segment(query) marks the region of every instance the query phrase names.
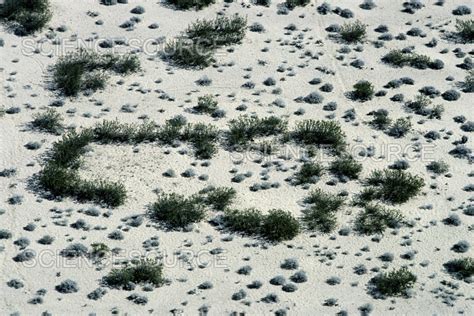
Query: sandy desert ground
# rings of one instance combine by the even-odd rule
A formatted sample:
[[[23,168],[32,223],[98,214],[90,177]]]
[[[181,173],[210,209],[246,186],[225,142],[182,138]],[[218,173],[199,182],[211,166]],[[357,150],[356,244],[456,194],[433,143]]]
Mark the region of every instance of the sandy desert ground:
[[[0,113],[0,314],[5,315],[435,315],[474,314],[473,259],[472,245],[474,226],[472,133],[474,129],[473,74],[474,47],[472,37],[474,3],[468,0],[374,1],[374,7],[366,8],[361,0],[327,1],[330,9],[320,0],[289,10],[281,0],[265,6],[250,2],[220,1],[198,10],[181,10],[157,0],[129,0],[127,4],[104,5],[98,0],[50,0],[52,16],[45,29],[19,37],[5,21],[0,32]],[[105,120],[127,124],[163,126],[177,116],[190,124],[203,123],[217,129],[216,152],[204,159],[196,154],[197,145],[185,137],[166,143],[158,136],[146,141],[106,141],[96,138],[86,144],[74,172],[84,181],[109,181],[122,184],[127,196],[120,204],[110,206],[102,200],[52,193],[38,182],[51,159],[51,153],[65,135],[92,129]],[[206,67],[182,67],[161,54],[167,42],[180,36],[195,20],[237,15],[247,19],[242,40],[214,48],[214,60]],[[85,46],[98,54],[135,55],[141,66],[127,75],[109,72],[105,88],[94,91],[83,89],[71,97],[56,87],[54,68],[59,60]],[[198,192],[210,186],[233,188],[233,200],[220,209],[204,205],[204,216],[178,228],[150,213],[156,200],[174,192],[188,198],[194,205],[178,205],[179,210],[196,209]],[[259,209],[263,218],[276,208],[291,216],[279,223],[283,230],[297,224],[297,233],[273,241],[261,230],[236,229],[227,223],[230,210]],[[143,257],[160,264],[162,275],[159,283],[133,282],[117,287],[106,281],[113,268],[133,267]],[[228,145],[229,126],[243,116],[263,118],[274,116],[286,125],[250,135],[243,146]],[[320,142],[317,133],[302,141],[297,135],[298,124],[305,120],[333,121],[343,132],[343,149],[335,151],[332,141]],[[374,184],[388,190],[361,202],[361,193],[368,188],[377,169],[409,176],[419,182],[417,188],[407,188],[411,183]],[[406,271],[417,280],[390,294],[373,284],[392,271]],[[391,51],[402,50],[410,56],[426,56],[425,66],[414,63],[396,67],[383,59]],[[306,200],[314,192],[325,192],[342,203],[326,213]],[[397,209],[404,219],[388,221],[366,212],[372,230],[361,229],[361,217],[370,206],[382,212]],[[54,133],[31,122],[51,109],[62,118],[61,127]],[[366,36],[354,42],[341,39],[341,28],[358,22],[365,26]],[[362,168],[352,177],[332,165],[343,156]],[[209,95],[219,108],[208,113],[197,110],[198,98]],[[471,40],[460,39],[455,20],[471,21]],[[373,92],[358,98],[353,86],[360,81],[370,81]],[[322,167],[302,178],[302,166]],[[70,257],[64,253],[71,245],[84,248]],[[98,242],[107,247],[100,255],[92,251]],[[463,259],[464,266],[456,270],[452,261]],[[406,189],[415,193],[397,201]],[[311,224],[328,220],[330,228]],[[261,152],[270,142],[273,152]],[[373,118],[386,119],[378,126]]]

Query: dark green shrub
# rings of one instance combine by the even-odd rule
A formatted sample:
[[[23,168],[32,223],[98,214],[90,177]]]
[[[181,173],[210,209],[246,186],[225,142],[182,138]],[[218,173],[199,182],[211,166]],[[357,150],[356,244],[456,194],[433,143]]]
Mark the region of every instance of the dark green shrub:
[[[387,132],[387,134],[396,138],[400,138],[405,136],[412,128],[412,124],[408,118],[399,118],[390,126]]]
[[[293,132],[293,137],[294,139],[307,145],[327,145],[331,146],[334,150],[340,150],[345,144],[345,135],[343,132],[339,123],[334,121],[317,121],[311,119],[298,122],[294,131]]]
[[[462,20],[458,19],[457,18],[455,28],[456,26],[457,35],[466,42],[470,42],[474,41],[474,20],[470,19],[471,20]]]
[[[143,123],[136,126],[135,125],[135,129],[133,137],[133,142],[138,143],[144,142],[147,141],[154,141],[158,139],[159,137],[159,130],[157,125],[153,121],[149,121]]]
[[[276,241],[291,240],[298,234],[300,230],[300,226],[298,221],[292,216],[290,212],[286,212],[282,210],[276,209],[270,211],[264,218],[262,223],[261,232],[262,237],[272,241]]]
[[[152,204],[149,210],[149,216],[153,219],[161,222],[173,229],[186,227],[190,224],[199,222],[205,218],[205,210],[202,204],[197,201],[195,197],[185,197],[182,195],[173,193],[171,194],[161,194],[156,202]]]
[[[54,163],[48,163],[40,172],[38,178],[39,183],[42,187],[44,189],[50,192],[56,196],[71,195],[74,191],[79,181],[79,178],[76,171],[57,165]]]
[[[195,156],[200,159],[210,159],[217,152],[217,148],[216,144],[219,133],[218,129],[216,127],[202,123],[198,123],[196,124],[189,124],[186,128],[183,135],[183,140],[191,142],[195,150]]]
[[[305,199],[305,203],[311,204],[309,208],[303,210],[302,220],[309,230],[315,230],[324,233],[328,233],[334,230],[337,224],[336,212],[343,206],[345,200],[343,197],[328,193],[325,192],[320,189],[316,189],[310,193],[310,195]]]
[[[193,9],[200,10],[210,5],[215,3],[215,0],[167,0],[167,2],[173,5],[178,9],[183,10]]]
[[[383,170],[374,170],[366,181],[370,187],[369,191],[362,192],[361,197],[366,200],[379,199],[396,204],[400,204],[419,194],[424,185],[424,181],[421,177],[414,175],[402,170],[394,170],[387,169]]]
[[[60,134],[64,128],[62,124],[63,119],[60,113],[53,109],[49,109],[44,112],[35,114],[33,116],[33,120],[31,123],[33,127],[43,131],[55,134]]]
[[[286,0],[285,4],[287,8],[291,10],[299,6],[303,7],[309,4],[310,2],[310,0]]]
[[[93,140],[93,136],[90,130],[85,130],[79,133],[72,131],[64,135],[60,141],[54,143],[51,151],[49,157],[50,162],[61,167],[70,168],[78,168],[80,161],[80,156],[86,152],[85,147]]]
[[[187,38],[191,40],[196,44],[207,47],[215,47],[213,48],[240,43],[245,36],[245,32],[247,27],[247,19],[236,14],[230,17],[226,16],[219,16],[211,20],[198,20],[190,25],[185,32]]]
[[[178,40],[171,41],[166,45],[164,57],[169,60],[173,62],[177,65],[182,67],[199,68],[204,68],[209,66],[213,61],[213,50],[209,47],[197,44],[187,39],[176,39]]]
[[[135,129],[133,125],[125,123],[121,123],[117,120],[111,121],[105,120],[95,125],[92,130],[94,135],[94,140],[106,144],[116,142],[131,142],[134,137]]]
[[[141,69],[140,62],[140,61],[137,55],[131,54],[122,55],[117,57],[109,54],[109,59],[113,60],[113,64],[108,68],[106,69],[110,69],[114,71],[115,73],[125,75],[123,74],[127,74],[137,72]]]
[[[417,277],[405,267],[403,267],[398,270],[394,270],[390,272],[380,274],[372,279],[370,283],[375,287],[375,291],[383,295],[390,296],[402,295],[406,295],[406,291],[414,286],[417,279]]]
[[[227,138],[230,145],[244,145],[254,140],[254,138],[258,137],[283,134],[287,129],[287,121],[281,119],[275,116],[263,118],[244,116],[240,116],[236,119],[234,119],[229,122],[229,130]]]
[[[121,205],[125,202],[126,196],[126,190],[123,184],[121,183],[110,182],[102,180],[93,181],[85,180],[80,180],[77,184],[76,188],[74,189],[73,194],[79,201],[93,201],[100,204],[104,204],[111,207],[116,207]]]
[[[120,269],[113,269],[108,275],[103,278],[103,283],[108,286],[114,288],[120,288],[127,286],[131,283],[136,284],[151,284],[155,286],[159,286],[164,283],[163,272],[163,267],[155,261],[149,260],[143,260],[137,264],[124,267]]]
[[[226,226],[229,230],[245,234],[252,235],[256,235],[260,233],[263,220],[264,217],[260,211],[252,208],[253,209],[237,210],[226,210],[224,217],[224,221]]]
[[[37,0],[33,1],[29,0],[15,0],[15,3],[11,5],[5,5],[0,12],[0,18],[1,18],[18,25],[14,25],[14,32],[18,35],[28,35],[44,28],[50,20],[52,16],[50,9],[50,5],[48,0]]]
[[[362,170],[362,164],[357,162],[350,156],[344,156],[338,158],[331,163],[329,170],[335,175],[341,178],[346,177],[350,179],[358,179],[359,175]]]
[[[300,184],[315,183],[317,180],[322,174],[324,169],[323,166],[318,163],[314,162],[307,162],[302,165],[300,169],[295,175],[295,179],[297,184]]]
[[[218,103],[212,95],[206,95],[198,98],[198,104],[193,108],[196,112],[200,113],[204,113],[211,114],[218,109]]]
[[[446,271],[458,279],[463,279],[465,280],[472,277],[474,274],[474,259],[470,257],[464,257],[466,258],[454,259],[449,261],[443,264],[446,270]]]
[[[432,66],[433,62],[428,56],[419,54],[412,52],[404,52],[401,50],[391,50],[389,53],[382,57],[382,61],[393,66],[397,67],[401,67],[408,66],[419,69],[426,69]]]
[[[374,88],[373,84],[368,81],[362,80],[353,85],[353,89],[354,89],[351,93],[351,98],[355,100],[366,101],[372,99],[372,98],[374,94]]]
[[[474,92],[474,70],[471,70],[465,78],[463,82],[462,81],[461,86],[463,90],[463,92],[470,93]]]
[[[445,162],[441,160],[439,161],[433,161],[429,164],[427,165],[427,169],[432,172],[436,174],[444,174],[448,172],[449,170],[449,165]]]
[[[404,218],[398,210],[393,210],[385,208],[380,205],[372,205],[370,204],[365,206],[364,210],[359,213],[356,218],[355,223],[355,228],[359,233],[369,235],[376,234],[380,234],[384,232],[386,228],[397,228],[404,223]]]
[[[209,206],[213,209],[217,211],[223,211],[230,205],[231,205],[236,196],[237,193],[235,189],[227,187],[212,187],[204,190],[200,191],[200,194],[204,194],[203,203]]]
[[[349,43],[354,43],[363,41],[366,36],[366,27],[362,22],[358,21],[351,23],[345,23],[341,28],[339,32],[340,37],[345,41]]]
[[[175,119],[171,119],[167,121],[166,121],[165,125],[160,128],[158,132],[158,139],[165,143],[166,144],[173,144],[173,142],[180,140],[182,131],[184,126],[186,125],[186,121],[184,120]]]

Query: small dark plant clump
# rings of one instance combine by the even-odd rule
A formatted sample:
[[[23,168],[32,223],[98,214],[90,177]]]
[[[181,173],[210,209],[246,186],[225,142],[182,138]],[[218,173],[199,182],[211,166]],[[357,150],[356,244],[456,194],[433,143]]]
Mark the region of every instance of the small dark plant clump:
[[[358,179],[359,175],[362,170],[362,165],[356,161],[350,156],[344,156],[338,158],[332,162],[329,169],[332,173],[340,178]]]
[[[296,173],[294,178],[296,182],[296,184],[316,183],[319,178],[322,174],[324,168],[319,163],[315,162],[306,162],[301,166],[300,170]]]
[[[252,141],[256,138],[259,137],[283,134],[287,131],[288,122],[275,116],[271,116],[263,118],[259,118],[255,116],[240,116],[236,119],[234,119],[229,122],[229,131],[227,137],[228,141],[231,146],[242,146]]]
[[[400,67],[409,66],[417,69],[438,68],[438,62],[431,60],[428,56],[402,50],[392,50],[382,58],[382,61],[395,67]]]
[[[412,128],[412,124],[408,118],[399,118],[390,126],[386,133],[390,136],[397,138],[401,138],[405,136]]]
[[[372,279],[370,283],[374,286],[375,294],[381,294],[384,296],[388,296],[407,295],[406,292],[409,289],[413,287],[417,279],[417,277],[404,266],[403,268],[389,272],[380,274]]]
[[[310,2],[310,0],[286,0],[285,4],[288,9],[292,10],[298,6],[303,7],[309,4]]]
[[[444,174],[448,172],[449,170],[449,165],[445,162],[441,160],[439,161],[433,161],[428,164],[427,167],[428,170],[436,174]]]
[[[383,170],[374,170],[366,181],[369,187],[362,191],[359,197],[362,201],[368,201],[378,199],[395,204],[402,204],[420,193],[421,189],[424,185],[424,181],[421,177],[414,175],[402,170],[396,170],[387,169]]]
[[[216,211],[223,211],[229,207],[235,199],[237,193],[235,189],[227,187],[211,187],[204,189],[199,192],[202,196],[202,202]]]
[[[164,282],[162,265],[152,260],[143,260],[136,264],[119,269],[113,269],[108,275],[103,278],[104,285],[113,288],[123,288],[129,286],[131,283],[136,285],[139,284],[151,284],[156,287],[161,286]]]
[[[342,40],[349,43],[353,43],[362,42],[366,36],[366,25],[359,21],[355,21],[357,22],[350,23],[346,23],[343,25],[341,27],[339,34]]]
[[[228,229],[232,231],[238,232],[247,235],[257,235],[260,233],[261,227],[263,220],[263,215],[258,209],[250,208],[252,209],[236,210],[229,210],[225,212],[224,218],[225,224]]]
[[[292,134],[294,139],[307,145],[329,146],[333,149],[337,151],[341,150],[345,145],[345,135],[339,123],[334,121],[317,121],[309,119],[297,123],[295,129]]]
[[[455,259],[451,260],[443,264],[447,272],[454,276],[455,278],[460,279],[466,280],[470,278],[474,275],[474,259],[470,257],[463,257],[465,258]]]
[[[392,228],[396,228],[400,226],[404,223],[404,218],[398,210],[394,210],[388,209],[380,205],[374,205],[370,204],[365,206],[364,210],[359,213],[356,218],[355,225],[355,230],[362,234],[370,235],[375,234],[380,234],[384,232],[387,227]]]
[[[373,117],[374,118],[370,121],[370,125],[379,130],[386,130],[390,125],[392,121],[387,110],[383,109],[379,109],[370,113]]]
[[[53,109],[49,109],[42,113],[38,113],[33,116],[33,120],[31,123],[33,127],[38,129],[38,130],[54,134],[60,134],[64,128],[62,124],[63,119],[60,113]]]
[[[461,84],[462,91],[468,93],[473,93],[474,91],[474,70],[471,70],[465,78],[463,82]]]
[[[474,41],[474,21],[473,19],[467,20],[462,20],[458,19],[457,18],[455,28],[456,26],[457,35],[465,42],[470,43]]]
[[[179,194],[171,193],[173,194],[161,194],[156,202],[151,205],[149,209],[149,216],[154,220],[162,222],[167,226],[173,229],[184,228],[190,224],[199,222],[205,218],[205,209],[195,196],[185,197]]]
[[[201,113],[211,114],[215,112],[218,108],[218,103],[212,95],[206,95],[198,98],[198,104],[193,108],[196,112]]]
[[[3,19],[10,23],[15,34],[21,36],[29,35],[44,28],[50,20],[52,16],[49,0],[15,0],[13,5],[3,4],[4,8],[0,11],[0,19]]]
[[[374,95],[375,92],[373,84],[368,81],[363,80],[358,82],[352,86],[354,90],[350,93],[350,97],[355,100],[364,101],[371,100]]]
[[[323,233],[330,233],[336,228],[337,222],[336,213],[343,205],[345,200],[343,197],[325,192],[319,189],[316,189],[305,199],[305,203],[311,205],[303,211],[302,221],[304,222],[309,230],[322,232]]]
[[[215,3],[215,0],[167,0],[167,2],[173,5],[178,9],[183,10],[187,10],[191,9],[200,10]]]

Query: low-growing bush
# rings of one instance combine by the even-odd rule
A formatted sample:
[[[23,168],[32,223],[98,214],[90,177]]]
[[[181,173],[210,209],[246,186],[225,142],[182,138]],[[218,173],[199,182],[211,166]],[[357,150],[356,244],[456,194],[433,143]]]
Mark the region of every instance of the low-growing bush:
[[[350,93],[350,97],[355,100],[366,101],[372,99],[375,93],[373,84],[368,81],[364,80],[362,80],[353,85],[354,90]]]
[[[398,210],[394,210],[388,209],[380,205],[366,205],[363,211],[358,214],[355,221],[355,230],[362,234],[370,235],[375,234],[380,234],[384,232],[387,227],[392,228],[397,228],[404,222],[404,218]]]
[[[196,124],[189,124],[186,128],[183,134],[182,139],[191,143],[195,150],[195,156],[200,159],[210,159],[217,152],[217,148],[216,144],[219,133],[218,129],[216,127],[202,123],[198,123]]]
[[[451,260],[443,264],[447,272],[454,276],[455,278],[460,279],[466,280],[474,275],[474,259],[470,257],[463,257],[465,258],[455,259]]]
[[[234,119],[229,122],[229,131],[227,137],[229,144],[233,146],[238,145],[244,145],[252,141],[257,137],[276,135],[286,132],[288,123],[280,118],[273,116],[262,118],[246,116],[240,116],[236,119]]]
[[[164,283],[163,272],[163,267],[155,261],[151,260],[143,260],[138,263],[133,265],[130,265],[120,269],[113,269],[108,275],[103,278],[104,285],[114,288],[122,288],[129,285],[130,283],[137,284],[151,284],[157,287]]]
[[[81,132],[70,131],[70,133],[63,135],[62,139],[54,143],[51,151],[49,154],[49,161],[61,167],[71,168],[75,169],[79,167],[81,155],[86,152],[86,146],[94,139],[92,134],[89,130],[85,130]]]
[[[298,122],[293,133],[293,138],[297,141],[301,142],[307,145],[317,145],[319,146],[324,145],[331,146],[332,149],[339,150],[345,145],[345,135],[339,123],[334,121],[317,121],[310,119]]]
[[[362,170],[362,165],[356,161],[350,156],[344,156],[338,158],[332,162],[329,169],[332,173],[340,178],[346,177],[350,179],[358,179],[359,175]]]
[[[414,286],[417,279],[417,277],[405,267],[402,267],[401,269],[390,271],[392,272],[382,273],[372,279],[370,282],[374,287],[374,291],[381,294],[385,296],[389,296],[406,295],[406,291]]]
[[[325,192],[320,189],[316,189],[310,193],[310,195],[305,199],[305,203],[310,204],[310,207],[303,210],[302,220],[309,230],[315,230],[324,233],[331,233],[336,227],[337,223],[336,212],[343,206],[345,199],[340,196]]]
[[[230,210],[226,211],[224,217],[224,221],[226,226],[229,230],[241,233],[248,235],[257,235],[260,233],[263,220],[264,217],[260,211],[256,209],[252,208],[251,209],[239,210]]]
[[[33,115],[33,120],[31,123],[33,127],[38,129],[42,131],[48,132],[54,134],[60,134],[64,128],[62,124],[63,119],[60,113],[53,109],[49,109],[41,113],[37,113]]]
[[[372,117],[374,118],[370,121],[370,125],[379,130],[383,130],[387,129],[390,125],[391,124],[391,120],[389,116],[389,112],[387,110],[383,109],[379,109],[371,113]]]
[[[261,235],[265,238],[271,241],[278,241],[291,240],[298,234],[300,230],[300,226],[298,221],[290,213],[279,209],[275,209],[270,211],[264,218],[262,224],[261,231]]]
[[[50,4],[48,0],[37,0],[33,1],[29,0],[15,0],[14,4],[12,3],[8,4],[4,4],[0,13],[0,18],[12,23],[14,33],[21,36],[30,34],[43,29],[50,20],[52,16],[50,8]]]
[[[157,201],[150,206],[148,214],[152,219],[163,223],[170,228],[175,229],[184,228],[190,224],[199,222],[205,218],[205,210],[202,204],[197,201],[195,197],[185,197],[179,194],[172,193],[170,194],[162,194],[159,196]]]
[[[469,43],[473,41],[474,41],[474,21],[473,19],[467,20],[462,20],[458,19],[457,18],[455,28],[456,26],[457,35],[464,41]]]
[[[247,27],[247,19],[236,14],[230,17],[226,16],[219,16],[211,20],[198,20],[190,25],[188,27],[185,32],[187,38],[191,40],[195,43],[207,47],[218,47],[240,43],[245,36],[245,32]]]
[[[427,167],[428,170],[436,174],[444,174],[448,172],[449,170],[449,165],[445,162],[441,160],[439,161],[433,161],[428,164]]]
[[[285,3],[286,7],[291,10],[299,6],[303,7],[309,4],[310,2],[310,0],[286,0]]]
[[[203,203],[209,206],[213,209],[217,211],[223,211],[229,206],[230,206],[235,199],[237,193],[235,189],[227,187],[212,187],[199,191],[203,196]]]
[[[465,78],[463,82],[461,83],[461,87],[463,91],[463,92],[470,93],[474,92],[474,70],[471,70]]]
[[[192,9],[200,10],[215,3],[215,0],[167,0],[167,2],[173,5],[177,8],[181,10],[185,10]]]
[[[339,32],[340,37],[346,42],[351,43],[362,42],[366,36],[366,25],[359,21],[354,22],[350,23],[345,23],[345,24],[341,26],[341,28]]]
[[[419,194],[424,185],[424,181],[420,176],[409,174],[411,173],[401,170],[396,170],[387,169],[383,170],[374,170],[365,182],[371,187],[362,192],[360,196],[361,200],[369,200],[378,199],[396,204],[400,204]]]
[[[300,184],[315,183],[319,178],[322,174],[324,169],[322,165],[316,162],[307,162],[302,165],[300,169],[295,175],[295,180],[297,184]]]
[[[387,134],[393,137],[398,138],[404,137],[412,128],[412,124],[408,118],[399,118],[391,125],[387,131]]]
[[[405,52],[401,50],[391,50],[389,53],[382,57],[382,61],[393,66],[397,67],[401,67],[408,66],[419,69],[424,69],[431,68],[435,69],[440,68],[437,66],[438,62],[431,60],[428,56],[419,54],[412,52]]]
[[[198,98],[198,104],[193,108],[196,112],[200,113],[204,113],[211,114],[218,109],[218,103],[212,95],[206,95]]]
[[[77,182],[73,192],[70,192],[80,201],[92,201],[100,204],[104,204],[111,207],[116,207],[121,205],[125,202],[126,196],[126,191],[125,187],[122,183],[114,182],[110,182],[103,180],[89,181],[91,180],[81,180]]]
[[[213,53],[212,49],[206,46],[197,44],[193,42],[188,39],[184,39],[180,38],[180,39],[169,41],[166,46],[164,54],[164,58],[169,60],[181,67],[202,68],[208,67],[213,61]]]

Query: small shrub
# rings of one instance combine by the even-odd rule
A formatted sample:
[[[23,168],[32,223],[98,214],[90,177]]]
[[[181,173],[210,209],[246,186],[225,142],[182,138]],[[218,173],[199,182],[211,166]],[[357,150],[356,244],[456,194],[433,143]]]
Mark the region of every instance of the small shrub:
[[[317,121],[309,119],[297,123],[295,130],[293,132],[293,137],[294,139],[307,145],[327,145],[331,146],[334,150],[340,150],[345,144],[345,135],[342,130],[340,124],[334,121]]]
[[[474,41],[474,20],[470,19],[471,20],[462,20],[458,19],[457,18],[455,28],[456,26],[457,35],[464,41],[469,43],[473,41]]]
[[[421,177],[414,175],[402,170],[394,170],[386,169],[381,171],[377,170],[373,171],[367,180],[367,183],[371,188],[362,192],[362,198],[370,200],[375,199],[379,199],[396,204],[400,204],[419,194],[424,185],[424,181]]]
[[[461,86],[463,90],[463,92],[470,93],[474,92],[474,70],[471,70],[465,78],[463,82],[462,81]]]
[[[103,278],[103,283],[108,286],[114,288],[121,288],[126,286],[130,283],[137,284],[151,284],[157,287],[164,283],[163,272],[163,267],[155,261],[149,260],[141,260],[138,264],[132,265],[119,269],[113,269],[108,275]]]
[[[234,119],[229,122],[229,130],[227,138],[230,145],[244,145],[252,141],[257,137],[276,135],[286,132],[287,128],[287,121],[285,121],[280,118],[273,116],[263,118],[244,116],[240,116],[236,119]]]
[[[407,290],[413,287],[417,279],[417,277],[405,267],[387,273],[383,273],[375,277],[370,282],[375,286],[375,290],[379,293],[387,296],[406,295]]]
[[[393,137],[398,138],[404,137],[411,129],[412,125],[409,119],[405,118],[399,118],[391,125],[387,132],[387,134]]]
[[[38,179],[39,183],[42,187],[44,189],[50,192],[55,196],[59,196],[72,195],[79,181],[79,176],[77,175],[77,171],[65,168],[57,165],[53,163],[48,163],[42,170],[39,174]]]
[[[354,90],[351,93],[351,98],[355,100],[366,101],[372,99],[373,96],[375,92],[374,93],[374,88],[373,84],[368,81],[363,80],[358,82],[353,86]]]
[[[211,20],[198,20],[190,25],[185,32],[186,36],[195,43],[207,47],[218,47],[240,43],[245,36],[245,32],[247,27],[247,19],[236,14],[230,17],[226,16],[219,16]]]
[[[33,116],[32,126],[42,131],[43,131],[55,134],[60,134],[64,128],[62,124],[63,119],[60,113],[59,113],[53,109],[49,109],[44,112],[35,114]]]
[[[211,114],[218,109],[218,103],[212,95],[205,95],[207,96],[202,96],[198,98],[198,104],[193,108],[196,112],[200,113],[204,113]]]
[[[224,220],[226,227],[232,231],[238,232],[250,235],[256,235],[260,233],[261,227],[263,220],[263,215],[259,210],[251,208],[253,209],[237,210],[230,210],[226,211],[224,216]]]
[[[310,2],[310,0],[286,0],[285,4],[287,8],[291,10],[299,6],[303,7],[309,4]]]
[[[106,144],[117,142],[124,142],[122,143],[130,142],[133,138],[135,129],[133,125],[124,123],[121,123],[117,120],[111,121],[105,120],[100,123],[96,124],[92,130],[93,131],[94,139],[99,142]]]
[[[79,288],[76,282],[72,280],[68,279],[64,281],[57,285],[56,285],[55,289],[60,293],[66,294],[75,293],[79,291]]]
[[[261,232],[262,236],[272,241],[277,241],[290,240],[294,238],[299,232],[300,228],[298,221],[288,212],[281,210],[271,210],[268,215],[265,216],[262,223]]]
[[[391,120],[389,116],[389,112],[387,110],[383,109],[379,109],[379,110],[372,112],[373,118],[371,122],[370,123],[373,127],[379,130],[383,130],[387,129],[390,125],[391,124]]]
[[[339,32],[340,37],[345,41],[349,43],[351,43],[362,42],[366,35],[366,27],[362,22],[358,21],[351,23],[345,23],[341,28]]]
[[[213,61],[213,51],[208,47],[202,45],[196,44],[189,40],[185,39],[179,39],[172,41],[168,42],[165,49],[164,57],[179,66],[185,67],[196,68],[204,68],[209,66]]]
[[[439,160],[441,161],[433,161],[427,165],[427,169],[432,172],[436,174],[444,174],[448,172],[449,170],[449,166],[446,162]]]
[[[14,5],[4,5],[4,7],[0,13],[0,18],[4,19],[14,24],[13,27],[15,34],[22,36],[23,35],[27,35],[43,29],[50,20],[52,16],[50,9],[50,4],[48,0],[38,0],[34,1],[24,0],[17,0]]]
[[[419,69],[436,68],[438,63],[439,62],[432,61],[428,56],[419,54],[412,52],[405,52],[401,50],[391,50],[389,53],[382,57],[382,61],[393,66],[397,67],[401,67],[408,66]]]
[[[109,182],[104,180],[90,181],[85,180],[81,180],[75,184],[77,185],[72,193],[78,200],[83,201],[93,201],[97,203],[102,203],[108,206],[112,207],[116,207],[121,205],[125,202],[126,196],[126,191],[125,186],[121,183]]]
[[[196,124],[187,126],[182,136],[182,139],[191,142],[195,150],[195,156],[200,159],[210,159],[217,152],[217,148],[216,144],[219,132],[216,127],[202,123],[198,123]]]
[[[474,259],[470,257],[464,257],[466,258],[454,259],[449,261],[443,264],[446,270],[446,271],[458,279],[463,279],[465,280],[472,277],[474,274]]]
[[[163,222],[172,229],[183,228],[190,224],[199,222],[205,218],[205,210],[202,204],[198,203],[194,197],[189,197],[187,198],[178,194],[173,193],[171,194],[161,194],[156,202],[152,204],[149,210],[149,215],[152,219]]]
[[[232,188],[226,187],[221,187],[215,188],[213,187],[204,191],[204,190],[199,193],[205,194],[203,201],[206,205],[211,206],[214,210],[219,211],[223,211],[230,205],[231,205],[236,196],[236,190]]]
[[[403,223],[404,219],[400,212],[397,210],[391,210],[383,207],[379,205],[366,205],[363,211],[358,214],[355,221],[355,229],[360,233],[368,235],[376,234],[380,234],[384,232],[387,227],[394,228],[398,227]]]
[[[324,192],[318,188],[310,194],[304,201],[312,205],[303,211],[303,215],[302,220],[310,230],[316,230],[325,233],[329,233],[335,229],[337,223],[336,212],[341,208],[344,203],[344,198],[336,195]]]
[[[215,0],[167,0],[167,2],[173,5],[177,8],[181,10],[185,10],[192,9],[200,10],[210,5],[215,3]]]
[[[307,162],[302,165],[300,169],[295,175],[295,179],[298,185],[299,184],[315,183],[320,176],[322,175],[323,171],[323,165],[322,167],[319,163],[313,162]]]
[[[331,163],[330,167],[330,171],[334,174],[340,178],[345,177],[352,179],[358,179],[359,175],[362,170],[362,164],[355,161],[352,157],[348,156],[344,156],[338,158]]]

